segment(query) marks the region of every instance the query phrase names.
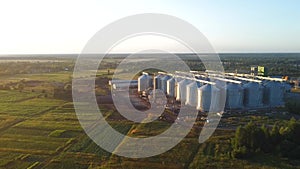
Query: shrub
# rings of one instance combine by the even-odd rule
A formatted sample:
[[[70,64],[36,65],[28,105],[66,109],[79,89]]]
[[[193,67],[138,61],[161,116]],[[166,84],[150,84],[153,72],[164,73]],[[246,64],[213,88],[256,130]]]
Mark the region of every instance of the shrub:
[[[290,100],[286,101],[285,106],[287,108],[288,112],[296,114],[300,114],[300,101],[299,99],[297,100]]]
[[[244,158],[249,157],[250,153],[245,146],[241,146],[243,147],[240,147],[236,149],[235,148],[232,152],[232,157],[235,158]]]

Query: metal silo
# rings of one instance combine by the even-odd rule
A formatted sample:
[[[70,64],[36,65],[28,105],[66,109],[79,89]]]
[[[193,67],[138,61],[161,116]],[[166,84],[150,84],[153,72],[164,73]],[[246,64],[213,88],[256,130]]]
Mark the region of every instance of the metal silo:
[[[282,84],[284,87],[284,92],[287,93],[291,92],[292,87],[289,83],[283,82]]]
[[[174,80],[175,78],[175,84],[183,80],[185,80],[181,77],[176,77],[175,75]]]
[[[269,82],[265,84],[265,88],[266,100],[267,98],[266,103],[271,107],[282,106],[284,104],[283,100],[284,96],[284,91],[285,89],[283,85],[279,82],[273,81],[269,81]]]
[[[249,108],[258,108],[263,106],[263,92],[264,88],[260,83],[254,82],[250,82],[243,85],[244,91],[244,105]]]
[[[186,99],[186,87],[190,82],[191,81],[185,79],[177,83],[176,92],[176,100],[178,101],[182,101],[180,102],[185,103]]]
[[[165,93],[167,93],[167,82],[171,77],[167,75],[161,78],[161,90]]]
[[[153,87],[153,78],[152,77],[148,75],[148,81],[149,87]]]
[[[205,84],[207,85],[204,85],[198,89],[198,96],[197,105],[197,109],[201,111],[209,111],[211,106],[212,109],[211,110],[215,112],[220,111],[220,102],[219,104],[220,96],[220,90],[216,87],[209,84]]]
[[[172,78],[168,80],[167,83],[167,95],[169,95],[171,97],[175,97],[175,78]]]
[[[148,87],[149,89],[149,79],[148,75],[142,74],[144,75],[141,75],[138,79],[138,92],[140,92],[146,90]]]
[[[200,88],[200,83],[195,81],[193,82],[188,85],[187,84],[186,91],[186,100],[185,104],[187,105],[194,106],[196,107],[198,98],[198,94],[197,94],[199,86]]]
[[[226,108],[231,109],[238,109],[243,107],[244,93],[244,89],[238,84],[229,83],[226,87]]]
[[[175,75],[174,80],[175,78],[175,84],[174,95],[175,93],[174,97],[177,98],[177,93],[178,83],[184,80],[182,77],[176,77]]]
[[[154,77],[154,81],[153,86],[154,84],[154,89],[161,89],[161,79],[163,76],[164,75],[160,74]]]
[[[214,82],[216,83],[215,87],[217,87],[220,91],[219,90],[220,96],[220,100],[219,98],[220,104],[219,103],[220,108],[220,112],[222,107],[223,110],[225,108],[226,100],[226,92],[227,94],[226,89],[227,83],[224,81],[223,81],[218,80]]]

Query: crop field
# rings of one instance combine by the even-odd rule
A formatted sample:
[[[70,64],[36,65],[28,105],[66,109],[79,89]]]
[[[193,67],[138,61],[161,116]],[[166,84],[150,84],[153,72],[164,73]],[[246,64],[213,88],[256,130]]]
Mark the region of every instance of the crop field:
[[[6,168],[25,168],[31,165],[37,165],[37,163],[46,159],[46,157],[54,153],[62,147],[67,144],[70,139],[76,134],[74,123],[78,126],[78,122],[64,122],[59,125],[54,124],[58,122],[56,118],[50,119],[46,117],[51,116],[51,113],[55,113],[55,109],[62,109],[64,102],[59,100],[32,97],[35,96],[31,94],[11,92],[9,91],[4,92],[0,92],[4,94],[11,99],[1,102],[0,131],[0,149],[1,161],[0,166]],[[65,131],[55,135],[53,132],[63,130]],[[16,99],[16,94],[20,94],[20,98]],[[65,114],[61,114],[62,119]],[[60,118],[58,114],[57,116],[58,120]],[[78,127],[77,131],[81,129]],[[69,119],[72,120],[70,115]],[[72,130],[68,131],[67,128]]]
[[[100,165],[99,161],[105,161],[110,157],[110,153],[105,151],[100,148],[87,137],[82,130],[77,119],[72,103],[57,99],[41,97],[38,93],[4,90],[0,90],[2,96],[0,106],[1,110],[0,117],[0,168],[54,168],[68,166],[76,166],[76,168],[87,168],[90,164]],[[130,129],[132,124],[124,124],[115,122],[111,122],[112,126],[125,133]],[[76,158],[76,164],[73,162]]]
[[[13,105],[10,103],[1,103],[0,107],[1,113],[2,114],[19,116],[30,117],[28,116],[33,116],[36,114],[42,113],[47,110],[52,109],[61,103],[63,103],[61,101],[57,100],[42,98],[33,98],[31,99],[23,101],[17,102],[16,101]]]

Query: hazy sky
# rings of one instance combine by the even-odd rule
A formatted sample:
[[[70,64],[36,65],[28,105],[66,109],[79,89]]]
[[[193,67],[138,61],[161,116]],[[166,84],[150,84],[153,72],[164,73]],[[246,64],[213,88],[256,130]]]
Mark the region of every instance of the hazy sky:
[[[99,30],[104,26],[120,18],[131,15],[141,13],[161,13],[176,16],[189,22],[198,28],[208,39],[214,47],[217,52],[300,52],[300,0],[294,0],[216,0],[212,2],[211,0],[151,0],[147,1],[143,0],[122,0],[92,1],[84,0],[80,1],[72,0],[68,1],[60,0],[0,0],[0,54],[29,53],[79,53],[83,48],[87,41]]]

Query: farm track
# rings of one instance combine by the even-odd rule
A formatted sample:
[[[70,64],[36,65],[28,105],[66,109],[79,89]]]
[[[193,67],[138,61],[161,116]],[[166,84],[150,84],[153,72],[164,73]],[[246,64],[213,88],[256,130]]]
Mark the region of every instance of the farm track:
[[[56,109],[61,107],[62,105],[58,106],[54,106],[50,108],[37,113],[38,114],[33,114],[35,115],[31,118],[28,118],[31,119],[34,117],[36,117],[44,114],[48,112]],[[29,119],[27,119],[27,120],[28,120]]]
[[[86,136],[86,135],[87,134],[83,133],[73,139],[70,143],[66,144],[58,149],[58,150],[51,154],[50,155],[46,160],[34,167],[36,169],[47,168],[47,166],[51,164],[54,160],[55,158],[60,156],[62,152],[67,152],[68,149],[73,145]],[[109,158],[110,158],[112,154],[108,157]]]
[[[21,119],[17,120],[9,125],[4,127],[0,129],[0,135],[2,135],[2,132],[17,124],[21,122],[25,121],[25,119]]]
[[[25,101],[33,99],[38,98],[41,96],[42,96],[42,94],[38,94],[40,95],[29,97],[30,98],[26,98],[14,101],[16,103],[24,102]]]
[[[54,158],[55,160],[55,157],[58,157],[62,152],[66,152],[72,145],[85,136],[85,133],[84,133],[80,135],[67,144],[66,144],[58,149],[58,150],[51,154],[50,155],[47,159],[35,167],[36,169],[45,168],[51,163]]]

